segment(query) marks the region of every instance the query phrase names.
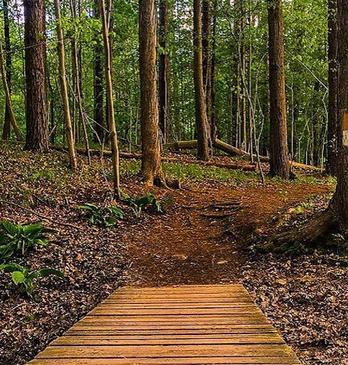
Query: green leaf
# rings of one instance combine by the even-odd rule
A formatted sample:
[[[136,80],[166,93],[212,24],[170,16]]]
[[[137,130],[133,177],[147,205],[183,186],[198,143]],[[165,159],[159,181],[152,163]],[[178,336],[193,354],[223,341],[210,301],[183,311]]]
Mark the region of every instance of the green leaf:
[[[15,271],[11,273],[11,277],[13,282],[17,285],[24,283],[25,279],[25,276],[23,272],[19,271]]]
[[[0,265],[0,270],[2,270],[9,273],[16,271],[22,271],[22,273],[25,269],[24,267],[18,264],[14,263],[10,263],[8,264],[4,264]]]
[[[2,228],[8,233],[13,236],[20,232],[19,231],[18,226],[8,221],[3,221],[0,223]]]
[[[43,277],[41,278],[47,277],[51,275],[56,276],[62,278],[64,278],[64,274],[61,271],[49,268],[43,268],[43,269],[36,271],[37,275],[37,277]]]

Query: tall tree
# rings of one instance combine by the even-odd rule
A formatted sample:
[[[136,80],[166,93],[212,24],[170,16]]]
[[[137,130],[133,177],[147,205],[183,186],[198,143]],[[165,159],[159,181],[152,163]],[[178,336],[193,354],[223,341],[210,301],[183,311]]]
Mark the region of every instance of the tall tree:
[[[140,57],[139,61],[140,73],[140,110],[142,145],[142,172],[145,182],[148,186],[165,184],[164,176],[161,165],[159,133],[159,114],[157,90],[156,53],[156,13],[155,0],[139,0],[139,53]]]
[[[337,145],[338,137],[337,139],[338,127],[338,83],[337,42],[338,41],[337,36],[338,29],[337,24],[337,0],[328,0],[328,49],[329,71],[328,75],[329,91],[328,116],[328,150],[327,171],[331,174],[335,174],[336,170],[337,149]]]
[[[9,9],[9,0],[3,0],[3,10],[4,28],[4,32],[5,46],[4,48],[6,56],[5,59],[6,76],[6,80],[10,94],[11,92],[11,88],[12,66],[11,41],[10,36],[10,32]],[[7,140],[10,138],[11,130],[11,112],[6,102],[5,110],[4,121],[2,136],[2,140]]]
[[[270,101],[270,176],[279,176],[287,180],[290,174],[288,150],[287,131],[287,118],[286,103],[284,53],[284,37],[283,35],[284,29],[282,9],[282,0],[268,0],[268,17],[269,39],[269,79]]]
[[[3,49],[1,41],[0,42],[0,70],[5,96],[6,104],[5,102],[7,113],[8,113],[7,118],[9,119],[10,127],[12,126],[16,136],[17,140],[22,140],[22,136],[20,131],[18,127],[15,115],[12,104],[10,89],[8,84],[7,75],[5,64],[5,60],[3,54]]]
[[[194,73],[195,95],[196,126],[197,136],[197,158],[205,161],[209,160],[209,129],[207,113],[207,109],[203,75],[202,29],[202,7],[201,0],[194,0]]]
[[[71,116],[70,109],[67,82],[65,64],[65,59],[64,38],[61,21],[61,15],[60,11],[61,5],[60,0],[54,0],[55,11],[57,32],[58,46],[59,70],[61,95],[62,99],[64,114],[65,128],[66,134],[69,153],[70,162],[70,166],[73,170],[77,170],[77,161],[74,136]]]
[[[168,139],[169,129],[169,118],[170,114],[169,99],[169,77],[170,71],[168,43],[169,21],[169,0],[160,0],[159,7],[159,44],[160,48],[159,63],[159,123],[162,133],[163,143],[166,143]]]
[[[26,140],[25,149],[36,151],[48,151],[49,145],[48,119],[46,101],[46,84],[45,61],[46,46],[45,39],[45,0],[23,0],[24,8],[25,30],[25,63],[26,85]]]
[[[98,142],[103,142],[105,137],[105,125],[104,114],[103,110],[104,100],[103,65],[103,46],[100,38],[100,34],[98,32],[95,37],[94,56],[94,74],[93,78],[94,90],[94,104],[95,140]],[[96,20],[100,20],[99,0],[94,0],[94,17]]]
[[[101,15],[102,22],[104,46],[105,60],[105,73],[107,104],[109,129],[110,133],[110,140],[112,152],[112,162],[114,182],[114,196],[117,198],[121,198],[122,196],[120,185],[120,157],[116,127],[114,105],[113,94],[112,71],[111,46],[110,41],[111,38],[109,32],[109,16],[107,12],[105,4],[105,0],[99,0],[99,7]]]
[[[274,241],[282,243],[310,241],[314,241],[333,228],[337,229],[346,239],[348,236],[348,2],[345,0],[337,0],[337,61],[339,66],[338,71],[338,118],[339,124],[338,133],[337,176],[337,184],[335,193],[330,202],[327,210],[319,213],[311,220],[301,228],[275,236]]]

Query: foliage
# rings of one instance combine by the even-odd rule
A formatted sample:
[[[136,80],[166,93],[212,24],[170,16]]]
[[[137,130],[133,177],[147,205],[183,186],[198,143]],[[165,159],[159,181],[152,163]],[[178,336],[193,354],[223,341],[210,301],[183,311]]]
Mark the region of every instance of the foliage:
[[[0,270],[11,274],[12,281],[18,288],[21,293],[24,293],[31,298],[33,298],[33,293],[36,286],[36,280],[43,278],[50,276],[55,276],[61,278],[65,277],[61,271],[50,268],[45,268],[38,270],[31,271],[27,268],[15,263],[9,263],[0,265]]]
[[[84,204],[78,207],[85,212],[85,217],[91,224],[99,226],[106,228],[115,226],[119,220],[123,219],[124,215],[123,210],[118,207],[99,207],[96,205],[89,203]]]
[[[17,253],[25,254],[27,250],[36,247],[45,246],[48,244],[48,240],[44,233],[51,231],[43,227],[42,223],[38,222],[39,223],[25,225],[17,224],[12,223],[8,221],[2,221],[0,224],[0,259],[7,259],[11,257]]]
[[[128,197],[125,201],[131,208],[137,217],[139,218],[144,210],[151,208],[152,209],[156,212],[159,213],[164,213],[166,203],[168,203],[168,200],[160,200],[155,197],[152,193],[147,193],[146,195],[138,197]]]

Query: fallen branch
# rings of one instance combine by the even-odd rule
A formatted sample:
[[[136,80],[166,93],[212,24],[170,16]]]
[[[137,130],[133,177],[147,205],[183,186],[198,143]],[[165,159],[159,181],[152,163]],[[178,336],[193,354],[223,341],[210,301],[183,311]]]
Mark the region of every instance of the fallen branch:
[[[36,212],[33,210],[25,207],[19,204],[5,200],[0,199],[0,204],[10,205],[21,209],[31,214],[35,215],[41,219],[44,220],[48,221],[56,225],[58,224],[59,225],[68,227],[80,230],[80,227],[67,223],[57,221],[57,219],[52,219],[46,216]]]
[[[232,156],[238,156],[244,158],[250,158],[250,154],[242,149],[237,148],[222,141],[217,138],[213,143],[214,147]],[[179,141],[170,144],[166,144],[165,147],[169,149],[173,149],[177,151],[181,149],[195,149],[197,146],[197,140],[191,140],[189,141]],[[307,170],[311,170],[321,172],[323,171],[323,169],[311,165],[307,165],[302,163],[291,161],[290,164],[293,167],[300,169]],[[259,156],[260,161],[268,163],[270,160],[270,158],[266,156]],[[257,158],[257,155],[253,155],[254,158]]]
[[[162,157],[162,162],[178,162],[186,164],[194,164],[206,166],[212,166],[222,168],[235,170],[250,171],[256,171],[256,166],[252,164],[238,163],[232,162],[234,163],[226,163],[210,161],[204,161],[194,160],[190,161],[188,160],[186,161],[179,158],[171,157]],[[142,159],[142,154],[138,153],[120,152],[120,157],[124,159]],[[112,157],[111,151],[90,150],[90,154],[93,156],[100,156],[102,155],[106,157]],[[53,146],[52,148],[58,151],[65,152],[67,150],[63,147],[59,147]],[[81,155],[86,155],[86,151],[82,149],[75,149]]]

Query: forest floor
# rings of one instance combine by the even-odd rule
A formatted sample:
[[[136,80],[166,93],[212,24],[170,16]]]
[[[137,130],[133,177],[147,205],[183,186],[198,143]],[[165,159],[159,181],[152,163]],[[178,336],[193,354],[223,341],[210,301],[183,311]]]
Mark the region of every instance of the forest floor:
[[[106,229],[92,226],[85,221],[78,206],[85,203],[107,204],[111,200],[109,162],[102,163],[95,157],[92,166],[84,165],[78,173],[72,174],[68,171],[66,157],[57,151],[43,156],[20,151],[19,146],[0,146],[0,219],[24,223],[40,220],[55,230],[50,236],[50,246],[33,250],[27,257],[15,260],[33,268],[48,266],[64,271],[64,280],[43,279],[36,291],[40,301],[30,300],[17,293],[7,274],[0,273],[0,364],[12,365],[21,364],[30,359],[50,341],[62,333],[120,285],[152,286],[240,282],[244,284],[260,306],[305,364],[326,364],[339,365],[348,364],[348,288],[346,259],[334,246],[294,255],[286,254],[262,253],[256,248],[258,243],[266,241],[274,232],[295,226],[325,206],[334,188],[334,181],[328,178],[300,175],[297,180],[287,183],[269,178],[263,186],[256,173],[202,166],[191,163],[191,157],[183,157],[183,163],[165,163],[166,174],[182,180],[182,190],[152,189],[156,197],[170,198],[172,202],[164,214],[143,213],[138,219],[125,205],[125,217],[116,228]],[[130,195],[138,195],[146,193],[136,174],[139,168],[139,161],[130,160],[122,162],[123,188]],[[218,158],[219,164],[229,158]]]

